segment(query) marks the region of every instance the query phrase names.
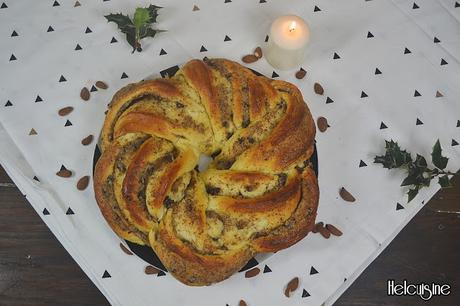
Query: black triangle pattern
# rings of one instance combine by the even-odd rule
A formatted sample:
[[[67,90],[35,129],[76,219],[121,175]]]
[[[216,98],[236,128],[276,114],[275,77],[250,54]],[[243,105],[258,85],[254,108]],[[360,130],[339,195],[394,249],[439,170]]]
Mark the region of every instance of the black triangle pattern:
[[[457,120],[457,124],[456,127],[460,127],[460,120]],[[8,102],[9,102],[9,101],[8,100]]]
[[[423,125],[423,123],[418,117],[416,120],[416,125]]]
[[[160,53],[160,57],[161,55],[165,55],[168,53],[163,49],[161,49]]]
[[[111,278],[111,276],[107,270],[105,270],[102,276],[102,278]]]
[[[335,52],[334,51],[333,59],[340,59],[340,56]]]
[[[47,30],[47,32],[53,32],[54,30],[55,29],[51,26],[49,26]]]
[[[418,97],[422,95],[416,90],[414,92],[414,97]]]
[[[269,38],[269,35],[266,35],[265,42],[268,42]]]
[[[66,215],[74,215],[75,214],[73,210],[69,207],[66,212]]]
[[[44,208],[42,212],[44,216],[45,215],[50,215],[50,212],[46,209],[48,208]]]
[[[413,9],[418,9],[419,7],[414,1],[412,8]]]
[[[43,101],[41,97],[38,95],[37,96],[35,100],[35,102],[42,102]]]
[[[165,276],[167,274],[165,272],[160,270],[157,274],[157,277]]]
[[[441,57],[441,61],[440,65],[444,65],[448,64],[448,62],[442,58]]]
[[[114,37],[113,36],[110,42],[110,43],[114,43],[118,42],[116,38]]]
[[[378,68],[376,68],[375,71],[375,75],[379,75],[382,74],[381,70]]]
[[[260,0],[259,3],[266,3],[266,0]]]
[[[17,37],[18,35],[18,34],[14,29],[11,35],[11,37]]]
[[[53,7],[60,6],[59,2],[55,1],[54,0]]]
[[[3,2],[1,6],[0,7],[2,9],[8,8],[8,6]]]
[[[310,274],[311,275],[318,274],[319,272],[312,266],[311,265]]]
[[[384,122],[381,122],[380,129],[384,129],[388,128]]]
[[[229,3],[233,1],[230,0],[225,0],[224,3]]]
[[[451,146],[456,146],[460,144],[454,139],[452,139],[451,144]]]
[[[254,257],[252,258],[247,262],[245,266],[240,269],[239,272],[242,272],[253,267],[257,266],[259,264],[257,260]]]
[[[302,294],[302,298],[308,297],[311,295],[307,292],[309,291],[307,291],[304,289],[303,288]]]
[[[361,159],[359,165],[360,169],[362,167],[367,167],[367,164],[362,160]]]
[[[200,52],[207,52],[208,50],[202,45],[200,49]]]
[[[224,42],[231,41],[232,40],[227,34],[224,39]]]
[[[401,210],[405,208],[399,203],[397,203],[396,208],[396,210]]]
[[[265,265],[263,272],[264,273],[269,273],[273,271],[268,267],[270,266],[266,265]]]
[[[38,182],[40,182],[40,181],[37,176],[34,176],[33,179],[34,180]]]
[[[59,81],[60,82],[66,82],[67,81],[65,77],[62,75],[61,74]]]
[[[372,38],[375,36],[369,31],[368,30],[367,38]]]
[[[93,84],[90,90],[90,92],[94,92],[98,91],[98,90]]]
[[[62,164],[60,170],[62,171],[63,170],[67,170],[67,168],[63,165]]]
[[[164,70],[160,71],[160,75],[164,78],[173,76],[179,70],[179,66],[175,65],[175,66],[170,67]]]
[[[412,52],[406,47],[404,51],[404,54],[409,54]]]
[[[68,119],[65,124],[65,127],[70,126],[72,126],[72,124]]]
[[[327,97],[326,100],[326,104],[333,103],[334,101],[329,97]]]
[[[321,11],[321,9],[317,6],[315,4],[314,11],[315,12]]]
[[[453,7],[457,8],[460,7],[460,3],[459,2],[455,2],[455,6]]]
[[[9,99],[4,106],[7,107],[12,106],[13,105]]]
[[[365,98],[369,96],[363,91],[361,93],[361,98]]]
[[[11,54],[9,61],[13,61],[17,60],[16,56],[13,54]]]
[[[434,37],[433,42],[436,43],[440,43],[441,41],[436,37]]]
[[[274,71],[273,70],[272,77],[272,78],[276,78],[280,76]]]
[[[92,31],[88,26],[85,31],[86,34],[91,33],[92,33]]]
[[[75,48],[75,50],[82,50],[82,48],[78,43]]]
[[[128,76],[124,71],[121,76],[121,80],[122,79],[128,78]]]

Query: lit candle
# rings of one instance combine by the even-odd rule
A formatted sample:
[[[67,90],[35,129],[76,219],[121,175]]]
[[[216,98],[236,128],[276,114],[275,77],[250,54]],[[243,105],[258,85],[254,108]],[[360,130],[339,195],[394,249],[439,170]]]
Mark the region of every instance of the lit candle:
[[[306,47],[310,37],[310,32],[307,23],[300,17],[293,15],[286,15],[278,18],[273,22],[271,26],[268,45],[265,54],[267,61],[274,67],[281,70],[289,70],[297,67],[304,61]]]

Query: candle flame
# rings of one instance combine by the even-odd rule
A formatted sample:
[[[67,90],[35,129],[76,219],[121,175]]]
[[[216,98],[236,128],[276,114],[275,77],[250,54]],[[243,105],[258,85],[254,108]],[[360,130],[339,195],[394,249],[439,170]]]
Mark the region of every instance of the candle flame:
[[[291,32],[295,30],[297,25],[296,22],[297,21],[292,21],[289,27],[289,31]]]

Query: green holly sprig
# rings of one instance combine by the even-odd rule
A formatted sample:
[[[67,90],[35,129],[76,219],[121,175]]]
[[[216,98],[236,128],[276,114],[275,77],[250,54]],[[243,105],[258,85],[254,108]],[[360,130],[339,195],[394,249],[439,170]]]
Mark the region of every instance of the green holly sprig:
[[[152,24],[157,22],[158,12],[162,7],[151,5],[149,7],[143,8],[137,7],[132,20],[128,15],[124,15],[120,13],[106,15],[104,16],[108,22],[112,22],[116,23],[120,31],[125,34],[128,42],[133,48],[132,53],[136,51],[141,52],[142,48],[140,43],[141,39],[148,37],[153,37],[160,32],[164,32],[164,30],[153,29]]]
[[[446,169],[449,158],[442,156],[442,148],[438,139],[432,149],[431,158],[434,168],[429,168],[425,158],[419,154],[416,154],[415,160],[412,158],[411,153],[401,149],[398,144],[392,140],[388,141],[386,140],[385,150],[386,149],[385,155],[375,156],[374,163],[378,163],[382,164],[384,168],[391,169],[402,169],[407,172],[407,176],[400,185],[403,186],[409,186],[409,189],[407,193],[409,202],[416,196],[421,188],[430,186],[430,182],[437,177],[439,185],[443,188],[453,187],[448,176],[453,176],[459,174],[444,170]]]

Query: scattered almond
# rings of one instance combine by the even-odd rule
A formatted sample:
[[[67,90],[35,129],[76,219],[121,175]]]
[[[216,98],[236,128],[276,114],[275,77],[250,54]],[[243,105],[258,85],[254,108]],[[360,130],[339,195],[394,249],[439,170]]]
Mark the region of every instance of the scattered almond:
[[[243,62],[246,63],[252,63],[257,61],[259,59],[253,54],[247,54],[249,55],[245,55],[242,59]]]
[[[298,79],[303,79],[306,75],[307,74],[306,70],[302,69],[300,69],[300,70],[296,72],[295,77]]]
[[[153,274],[157,274],[161,271],[160,270],[150,265],[145,267],[145,274],[149,275]]]
[[[90,93],[88,89],[89,88],[83,87],[81,90],[80,95],[81,99],[85,100],[83,101],[88,101],[90,98]]]
[[[122,251],[128,255],[133,255],[133,253],[126,247],[121,243],[119,244],[121,249],[122,249]]]
[[[317,122],[318,130],[319,128],[320,132],[324,132],[328,129],[329,125],[327,119],[324,117],[318,117]]]
[[[314,92],[319,95],[323,95],[324,94],[324,90],[322,86],[318,83],[315,83],[314,86]]]
[[[245,272],[245,276],[246,278],[250,278],[255,276],[259,274],[260,273],[260,269],[256,267],[252,269]]]
[[[331,233],[330,234],[329,230],[325,227],[322,226],[318,228],[318,232],[325,238],[327,239],[329,238]]]
[[[70,106],[62,108],[58,111],[58,113],[60,116],[65,116],[69,114],[73,111],[74,108]]]
[[[323,222],[318,222],[320,223],[316,223],[312,231],[314,233],[315,233],[319,232],[319,228],[323,227]]]
[[[73,173],[69,170],[65,168],[64,168],[60,170],[55,174],[60,177],[67,178],[71,176],[72,174]]]
[[[290,294],[295,291],[298,287],[299,283],[299,278],[297,277],[295,277],[288,283],[284,292],[284,293],[286,297],[290,297]]]
[[[262,58],[263,54],[261,47],[257,47],[254,51],[254,53],[253,53],[257,58],[258,59]]]
[[[88,187],[89,181],[89,176],[84,176],[82,177],[78,180],[77,185],[76,184],[78,190],[82,190],[86,189],[87,185]]]
[[[108,86],[105,82],[101,81],[97,81],[95,84],[95,86],[101,89],[107,89],[108,87]]]
[[[247,306],[247,304],[244,300],[240,300],[238,306]]]
[[[343,235],[342,230],[341,232],[338,228],[331,224],[326,224],[326,228],[332,235],[339,236]]]
[[[93,135],[89,134],[91,135],[89,135],[86,137],[82,139],[81,144],[85,146],[91,144],[93,140],[94,136],[93,138]]]
[[[339,192],[339,193],[343,200],[347,201],[348,202],[355,202],[356,200],[351,193],[350,193],[343,187],[342,187]]]

